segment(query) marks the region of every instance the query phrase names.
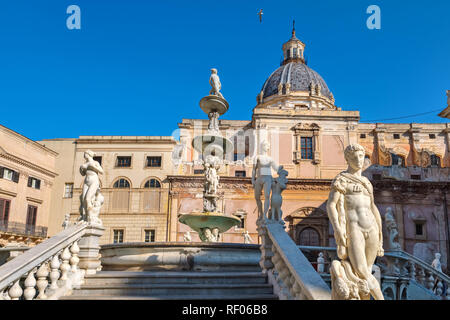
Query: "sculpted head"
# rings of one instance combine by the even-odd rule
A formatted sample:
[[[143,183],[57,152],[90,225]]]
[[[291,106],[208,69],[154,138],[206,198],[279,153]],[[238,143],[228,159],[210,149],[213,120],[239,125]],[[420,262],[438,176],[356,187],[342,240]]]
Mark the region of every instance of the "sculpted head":
[[[89,160],[93,158],[95,155],[95,153],[94,152],[90,150],[86,150],[84,153],[84,158],[85,160]]]
[[[364,166],[365,154],[365,150],[361,145],[357,144],[349,144],[351,145],[347,146],[344,152],[344,157],[348,164],[352,169],[359,170],[363,168]]]
[[[217,74],[217,69],[213,68],[211,70],[212,75],[213,74]]]
[[[265,140],[261,142],[261,150],[263,153],[267,153],[269,151],[270,147],[269,143]]]
[[[435,258],[439,260],[441,258],[441,254],[439,253],[435,253]]]

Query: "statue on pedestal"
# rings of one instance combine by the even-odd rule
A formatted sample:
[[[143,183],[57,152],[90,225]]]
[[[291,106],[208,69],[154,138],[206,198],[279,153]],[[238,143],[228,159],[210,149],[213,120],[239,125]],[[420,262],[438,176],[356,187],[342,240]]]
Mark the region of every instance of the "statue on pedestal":
[[[282,204],[282,197],[281,193],[286,189],[288,180],[286,177],[288,176],[288,171],[284,170],[280,164],[278,171],[279,177],[273,179],[271,187],[272,192],[271,195],[271,206],[269,212],[269,220],[282,221],[282,212],[281,208]]]
[[[273,178],[272,177],[272,167],[275,171],[279,171],[280,168],[271,157],[267,155],[269,149],[269,145],[267,141],[263,141],[261,144],[261,154],[256,156],[254,162],[252,174],[252,184],[254,188],[254,193],[258,209],[258,221],[261,221],[267,218],[267,214],[269,210],[270,198],[271,191]],[[264,207],[263,209],[261,198],[261,191],[263,191],[265,200],[264,203]]]
[[[205,189],[205,193],[215,195],[217,192],[217,190],[219,183],[220,176],[216,173],[220,168],[221,161],[218,157],[210,155],[208,155],[205,160],[204,167],[205,165],[205,174],[206,180]]]
[[[80,216],[79,221],[85,221],[97,224],[102,224],[98,216],[100,209],[104,199],[100,192],[100,184],[99,175],[104,173],[102,168],[98,162],[92,159],[96,154],[90,150],[84,151],[84,158],[86,162],[80,166],[80,174],[85,177],[80,198],[81,205],[80,208]]]
[[[401,250],[401,246],[398,242],[398,230],[394,214],[391,207],[388,207],[386,210],[385,219],[386,227],[389,233],[389,246],[390,250],[395,251]]]
[[[247,244],[253,243],[253,241],[247,230],[244,233],[243,231],[244,243]]]
[[[435,269],[441,272],[442,272],[442,268],[440,258],[441,258],[441,254],[439,253],[435,253],[435,258],[432,262],[431,266]]]
[[[217,69],[213,68],[211,70],[211,74],[209,82],[212,88],[210,91],[210,95],[216,95],[222,98],[223,98],[223,96],[220,92],[221,88],[221,83],[219,77],[217,73]]]
[[[334,235],[337,245],[338,256],[341,260],[334,260],[331,265],[330,270],[332,282],[332,299],[337,300],[369,300],[371,294],[375,300],[384,300],[379,283],[372,273],[372,267],[377,256],[384,256],[381,220],[380,214],[374,202],[373,188],[369,180],[361,174],[364,163],[365,151],[363,147],[357,144],[351,144],[345,150],[344,155],[348,166],[347,170],[338,174],[332,183],[327,205],[327,212],[334,231]]]
[[[64,230],[68,228],[70,224],[70,213],[66,213],[68,214],[65,214],[65,216],[62,226]]]
[[[320,273],[324,273],[325,265],[325,260],[323,252],[320,252],[317,259],[317,271]]]

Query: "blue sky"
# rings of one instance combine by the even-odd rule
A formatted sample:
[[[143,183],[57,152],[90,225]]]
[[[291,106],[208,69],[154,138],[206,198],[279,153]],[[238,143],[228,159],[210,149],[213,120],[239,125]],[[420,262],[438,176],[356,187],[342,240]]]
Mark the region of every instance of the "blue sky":
[[[230,104],[230,110],[222,119],[250,120],[256,97],[266,79],[278,66],[282,55],[281,45],[290,38],[292,19],[296,20],[297,37],[305,43],[309,66],[321,74],[336,98],[336,104],[344,110],[360,110],[362,121],[400,117],[444,108],[446,103],[445,89],[450,89],[450,2],[442,0],[424,1],[375,0],[333,1],[268,1],[173,1],[103,0],[39,1],[4,1],[0,6],[0,123],[34,140],[76,137],[83,135],[171,135],[182,118],[207,118],[198,105],[199,100],[209,92],[210,67],[217,67],[222,83],[222,92]],[[81,8],[81,30],[70,30],[66,28],[67,6],[75,4]],[[368,30],[366,9],[371,3],[381,7],[381,30]],[[384,122],[446,122],[434,114]],[[263,22],[259,22],[257,13],[261,7],[264,11]]]

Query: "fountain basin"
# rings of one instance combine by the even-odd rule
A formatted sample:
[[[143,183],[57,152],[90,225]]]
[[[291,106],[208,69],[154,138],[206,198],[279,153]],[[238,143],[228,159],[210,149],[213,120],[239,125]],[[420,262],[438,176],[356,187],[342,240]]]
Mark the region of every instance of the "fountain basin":
[[[219,135],[209,134],[208,133],[204,135],[197,136],[193,139],[192,144],[195,150],[202,154],[211,154],[211,151],[215,150],[214,146],[219,146],[223,153],[225,155],[233,151],[234,149],[233,143],[230,140]]]
[[[221,115],[222,115],[227,112],[229,106],[228,102],[224,99],[218,96],[214,95],[210,95],[201,99],[200,103],[199,103],[202,110],[207,114],[211,112],[217,112]]]
[[[182,223],[187,225],[197,232],[201,234],[201,229],[206,228],[218,228],[220,233],[224,233],[232,227],[240,224],[241,220],[237,217],[233,216],[227,216],[217,212],[204,212],[202,213],[196,213],[184,214],[180,215],[179,220]]]

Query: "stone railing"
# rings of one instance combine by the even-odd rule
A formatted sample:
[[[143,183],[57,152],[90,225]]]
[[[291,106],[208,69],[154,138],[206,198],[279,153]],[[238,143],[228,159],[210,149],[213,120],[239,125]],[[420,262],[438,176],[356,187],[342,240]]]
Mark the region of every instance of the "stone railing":
[[[104,228],[82,222],[74,225],[18,256],[0,267],[0,299],[9,300],[57,299],[62,296],[70,294],[71,290],[81,284],[85,274],[95,273],[100,267],[98,239],[103,234]]]
[[[282,300],[331,300],[331,290],[321,277],[311,265],[308,260],[297,247],[293,241],[285,231],[283,226],[280,222],[268,220],[263,222],[258,222],[258,232],[261,237],[261,256],[260,265],[264,271],[268,276],[269,281],[273,285],[275,294]]]
[[[394,299],[403,299],[426,298],[427,296],[432,299],[443,299],[450,300],[450,277],[444,273],[435,269],[425,262],[404,251],[386,251],[383,257],[377,257],[376,264],[381,270],[381,285],[384,296],[388,295]],[[336,247],[297,246],[306,255],[310,257],[311,264],[317,266],[317,256],[322,251],[324,258],[324,271],[321,276],[329,282],[329,268],[331,261],[337,259]],[[415,293],[407,288],[411,285],[411,281],[413,281],[422,287],[425,292],[419,297]]]

